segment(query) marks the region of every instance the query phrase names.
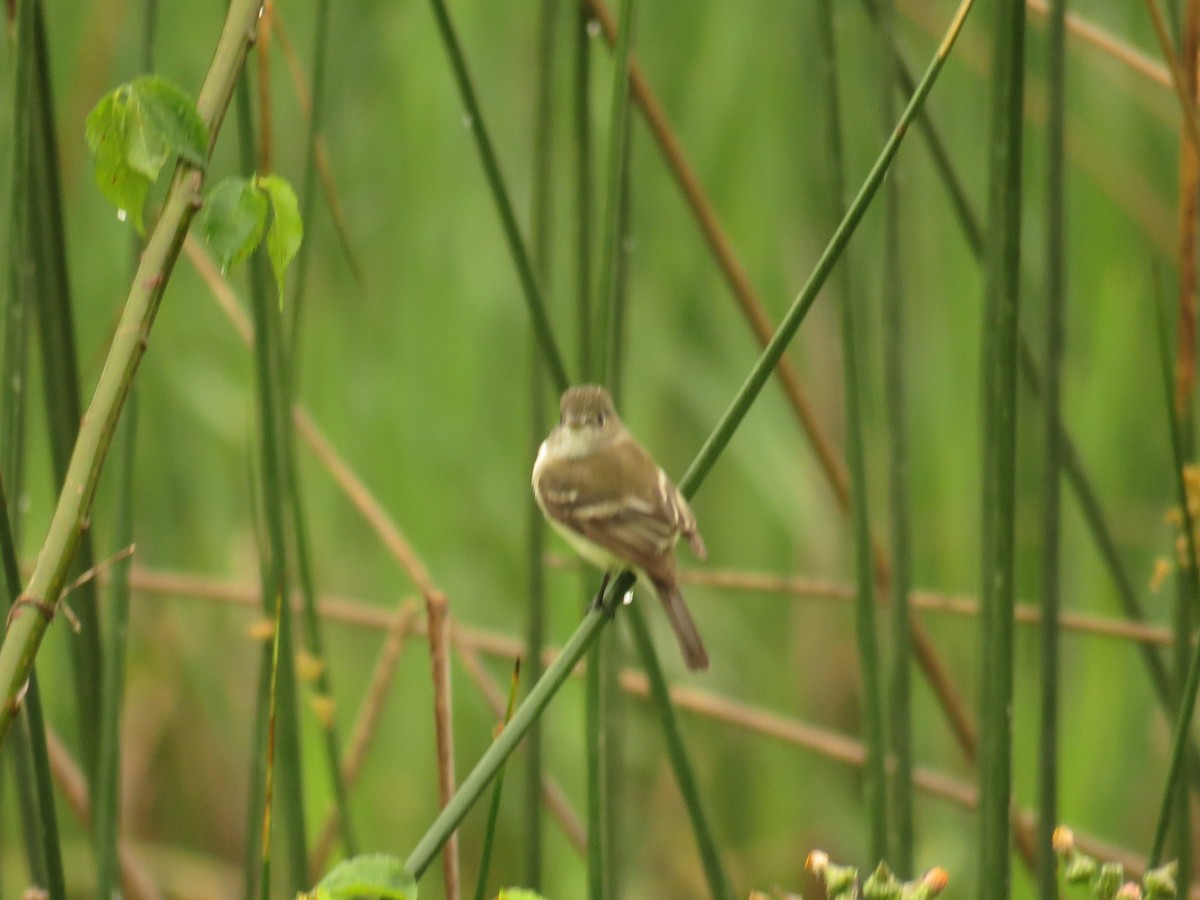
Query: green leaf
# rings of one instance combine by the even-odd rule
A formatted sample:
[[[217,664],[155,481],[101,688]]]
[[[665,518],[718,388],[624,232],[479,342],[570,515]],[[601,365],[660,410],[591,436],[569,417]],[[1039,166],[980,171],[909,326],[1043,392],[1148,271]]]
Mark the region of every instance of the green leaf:
[[[256,189],[251,181],[240,178],[225,178],[209,192],[199,215],[200,226],[206,242],[216,257],[223,273],[227,273],[230,267],[246,259],[260,243],[267,221],[268,203],[266,194]]]
[[[311,892],[299,895],[299,900],[394,900],[417,900],[416,881],[397,857],[381,854],[373,854],[353,857],[340,863],[325,876]]]
[[[147,133],[151,134],[172,153],[201,169],[206,165],[209,135],[194,102],[182,89],[165,79],[152,75],[142,75],[131,83],[132,92],[139,105]]]
[[[147,175],[131,164],[130,155],[132,132],[131,98],[128,88],[121,87],[104,96],[88,115],[85,126],[85,138],[94,157],[94,174],[97,185],[104,197],[118,209],[122,218],[128,213],[139,233],[143,231],[142,212],[151,181]]]
[[[119,209],[128,213],[140,233],[143,229],[142,212],[149,187],[169,160],[177,156],[196,166],[205,166],[208,140],[207,130],[193,102],[180,88],[156,76],[142,76],[104,96],[92,110],[86,121],[85,138],[95,158],[95,177],[102,194]]]
[[[268,251],[279,292],[280,306],[283,301],[286,270],[298,250],[303,239],[303,226],[295,193],[287,181],[273,175],[256,178],[256,184],[270,196],[273,212],[272,223],[267,237]]]

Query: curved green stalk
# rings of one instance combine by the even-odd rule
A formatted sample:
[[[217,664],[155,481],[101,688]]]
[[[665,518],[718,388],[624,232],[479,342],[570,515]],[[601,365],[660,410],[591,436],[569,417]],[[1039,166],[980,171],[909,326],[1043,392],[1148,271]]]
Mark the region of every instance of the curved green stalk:
[[[679,484],[681,492],[692,497],[740,424],[803,319],[869,205],[912,122],[931,89],[973,5],[973,0],[962,0],[942,42],[897,125],[799,295],[794,300],[781,325]],[[590,609],[557,658],[530,691],[510,723],[466,777],[448,804],[441,810],[405,861],[405,867],[418,879],[500,767],[544,709],[607,621],[607,613]],[[633,586],[633,576],[626,572],[613,579],[604,597],[608,609]]]
[[[405,860],[405,867],[414,877],[419,879],[442,846],[466,815],[496,773],[570,674],[600,630],[609,622],[610,617],[598,608],[588,612],[558,656],[528,693],[508,724],[462,782],[452,798],[442,809]],[[626,572],[616,580],[608,592],[609,597],[615,597],[617,588],[629,589],[634,578]]]
[[[180,164],[160,216],[150,236],[87,413],[83,418],[71,460],[45,539],[24,594],[48,603],[57,602],[91,507],[100,473],[119,417],[146,346],[152,324],[174,264],[199,203],[202,174],[198,168]],[[210,134],[210,154],[253,32],[261,0],[233,0],[197,106]],[[49,622],[34,606],[26,605],[16,612],[0,646],[0,741],[5,736],[18,706],[18,700]]]

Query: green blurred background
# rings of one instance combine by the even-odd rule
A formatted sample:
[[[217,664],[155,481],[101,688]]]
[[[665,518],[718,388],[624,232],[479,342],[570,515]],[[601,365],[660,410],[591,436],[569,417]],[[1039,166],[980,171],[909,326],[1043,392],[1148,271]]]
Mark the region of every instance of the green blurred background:
[[[365,287],[357,287],[323,202],[306,228],[311,258],[298,369],[300,401],[409,538],[463,625],[520,638],[527,619],[526,525],[532,453],[528,375],[531,340],[525,305],[428,5],[364,1],[332,8],[324,135]],[[1069,43],[1068,320],[1064,413],[1143,599],[1156,621],[1168,623],[1171,590],[1148,590],[1154,557],[1172,554],[1172,476],[1152,305],[1155,274],[1172,289],[1178,109],[1168,89],[1073,37]],[[811,3],[642,3],[634,50],[774,321],[782,317],[832,230]],[[178,896],[214,896],[239,885],[259,648],[245,633],[255,613],[186,596],[135,595],[123,731],[125,828]],[[178,264],[141,368],[135,564],[257,586],[253,361],[191,265]],[[916,586],[963,595],[978,591],[980,275],[919,137],[913,133],[897,159],[902,224]],[[678,478],[742,382],[759,350],[641,118],[635,115],[624,419],[672,475]],[[810,848],[868,867],[860,772],[772,738],[682,712],[684,731],[719,842],[739,893],[776,885],[817,894],[802,865]],[[671,680],[857,737],[860,692],[850,605],[694,586],[687,593],[714,660],[709,674],[688,676],[655,608],[647,606]],[[850,530],[777,384],[771,381],[694,502],[713,568],[852,580]],[[102,93],[138,74],[140,8],[127,0],[47,5],[84,395],[89,396],[129,280],[129,233],[93,185],[82,120]],[[1062,821],[1143,855],[1161,792],[1169,732],[1131,642],[1068,634],[1062,651]],[[842,445],[842,382],[836,292],[848,289],[863,329],[870,508],[878,537],[887,536],[887,471],[880,318],[882,216],[873,209],[789,352],[826,430]],[[429,662],[424,639],[410,638],[351,804],[364,848],[405,855],[437,809]],[[699,897],[704,880],[653,713],[641,698],[623,705],[623,867],[626,897]],[[508,184],[528,231],[539,4],[458,2],[452,9]],[[321,466],[302,448],[302,477],[319,589],[391,610],[415,588]],[[970,196],[982,212],[988,118],[989,4],[969,24],[928,103]],[[836,4],[847,182],[856,189],[886,137],[880,90],[884,45],[858,3]],[[570,83],[574,5],[561,3],[556,21],[553,248],[546,294],[571,371],[575,366]],[[1026,332],[1042,347],[1044,22],[1030,17],[1023,311]],[[196,92],[223,20],[223,4],[164,4],[157,33],[157,72]],[[917,866],[946,866],[954,898],[972,896],[977,851],[973,812],[919,795]],[[1040,581],[1040,407],[1022,390],[1018,529],[1020,598],[1036,602]],[[543,717],[549,768],[581,816],[585,799],[583,691],[573,680]],[[1116,595],[1070,497],[1065,500],[1064,608],[1115,617]],[[382,639],[379,630],[327,623],[339,732],[346,737]],[[1015,754],[1017,802],[1030,809],[1035,796],[1037,631],[1018,630]],[[913,725],[919,764],[967,781],[973,778],[928,687],[917,677]],[[276,171],[300,184],[307,128],[281,56],[272,56]],[[33,416],[21,526],[24,558],[33,560],[54,500],[43,425]],[[926,615],[944,662],[970,704],[977,696],[978,619]],[[453,667],[458,775],[487,748],[495,718],[459,664]],[[38,663],[51,723],[73,747],[76,726],[61,622],[52,629]],[[954,8],[947,0],[903,0],[897,38],[914,69],[923,70]],[[525,851],[520,752],[507,784],[493,878],[519,884]],[[1140,4],[1073,3],[1086,20],[1151,53],[1156,46]],[[582,897],[584,862],[552,823],[545,841],[545,894]],[[304,713],[309,832],[315,833],[331,804],[314,717]],[[582,615],[578,575],[551,572],[549,638],[560,645]],[[597,182],[603,172],[611,66],[601,37],[592,41]],[[65,809],[69,878],[86,897],[90,868],[85,832]],[[280,3],[275,10],[309,66],[313,4]],[[473,884],[484,814],[477,808],[461,829],[466,884]],[[15,893],[25,874],[15,828],[5,827],[3,889]],[[111,548],[112,486],[103,482],[92,522],[99,548]],[[236,168],[232,115],[212,167],[218,176]],[[1028,872],[1017,864],[1014,896],[1033,896]],[[440,865],[423,881],[422,896],[440,895]],[[509,663],[491,660],[492,675],[506,684]],[[244,297],[244,271],[230,277]]]

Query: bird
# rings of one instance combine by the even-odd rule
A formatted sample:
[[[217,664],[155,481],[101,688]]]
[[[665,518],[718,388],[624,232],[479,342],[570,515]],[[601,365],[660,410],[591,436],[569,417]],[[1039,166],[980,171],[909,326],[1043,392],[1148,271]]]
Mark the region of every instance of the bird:
[[[629,569],[652,588],[660,600],[690,671],[705,671],[710,665],[708,653],[679,588],[674,547],[680,536],[685,538],[695,556],[705,560],[707,552],[688,502],[649,453],[635,439],[616,412],[610,393],[599,385],[587,384],[570,387],[561,396],[559,421],[539,447],[532,474],[532,487],[535,499],[550,524],[586,560],[606,572],[606,578],[619,569]]]

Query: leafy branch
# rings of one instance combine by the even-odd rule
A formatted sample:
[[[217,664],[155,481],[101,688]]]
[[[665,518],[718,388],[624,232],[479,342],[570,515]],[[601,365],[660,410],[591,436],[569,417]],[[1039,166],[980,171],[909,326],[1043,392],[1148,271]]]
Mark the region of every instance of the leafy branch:
[[[161,213],[149,237],[88,410],[83,417],[64,482],[32,574],[12,613],[0,649],[0,743],[6,734],[18,709],[40,643],[50,622],[86,522],[115,429],[149,339],[149,333],[191,221],[200,206],[204,171],[176,147],[180,159]],[[209,158],[253,36],[262,0],[233,0],[195,108],[207,138],[204,159]],[[162,146],[136,145],[137,128],[154,120],[158,93],[150,88],[112,103],[123,108],[124,130],[113,132],[113,143],[124,139],[126,151],[138,147],[135,157],[145,165],[162,153]]]

